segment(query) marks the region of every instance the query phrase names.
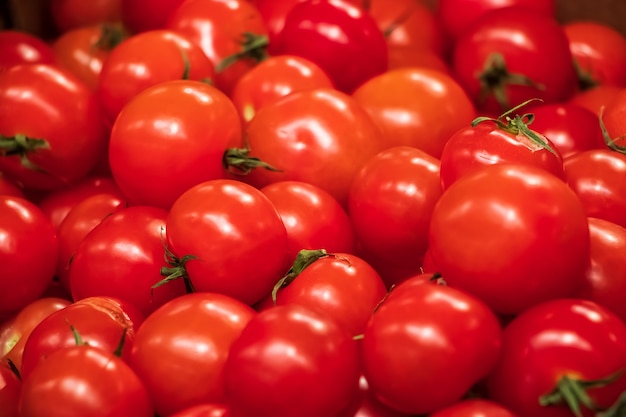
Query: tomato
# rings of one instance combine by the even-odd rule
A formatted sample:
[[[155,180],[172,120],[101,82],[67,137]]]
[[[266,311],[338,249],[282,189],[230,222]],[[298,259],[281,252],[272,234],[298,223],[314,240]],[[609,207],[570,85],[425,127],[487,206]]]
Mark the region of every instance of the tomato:
[[[429,417],[517,417],[514,413],[500,404],[488,399],[477,398],[473,399],[466,399],[432,413]]]
[[[174,11],[185,0],[122,0],[121,5],[121,16],[124,26],[130,29],[132,33],[136,33],[158,29],[163,29],[169,17]]]
[[[95,24],[97,25],[83,26],[68,30],[59,36],[52,42],[51,46],[59,66],[66,68],[83,81],[92,91],[96,90],[104,62],[108,59],[112,49],[123,40],[126,34],[121,27],[113,24]]]
[[[169,260],[172,266],[169,278],[182,277],[196,290],[222,293],[250,305],[254,304],[270,293],[274,285],[289,268],[287,231],[280,216],[269,199],[258,189],[239,181],[227,179],[218,179],[204,182],[189,189],[176,200],[169,212],[166,223],[168,250],[172,253]]]
[[[381,304],[371,318],[365,330],[362,342],[361,357],[365,377],[374,396],[392,409],[409,414],[427,414],[459,401],[475,384],[489,373],[496,363],[500,351],[501,337],[501,328],[497,318],[487,305],[474,296],[454,288],[443,285],[431,285],[418,281],[406,280],[398,285]]]
[[[3,29],[0,33],[0,72],[18,64],[47,64],[54,65],[56,62],[54,54],[49,44],[40,38],[30,33],[24,32],[17,30]]]
[[[115,194],[110,194],[102,193],[86,198],[75,205],[68,213],[66,217],[59,226],[57,234],[60,246],[56,275],[59,282],[67,292],[71,294],[69,279],[69,269],[73,258],[79,245],[86,236],[106,217],[126,206],[126,201]]]
[[[549,138],[540,133],[533,130],[530,125],[535,121],[535,115],[531,113],[519,115],[512,110],[496,118],[480,117],[476,119],[468,126],[459,130],[450,137],[444,146],[441,156],[441,178],[442,186],[446,189],[460,178],[470,173],[475,172],[485,166],[506,163],[522,163],[542,168],[559,178],[564,179],[563,159],[559,151]]]
[[[75,339],[72,327],[80,334],[83,341],[93,347],[100,348],[108,354],[115,352],[120,345],[121,337],[125,334],[124,343],[121,350],[121,358],[129,362],[137,330],[141,325],[144,319],[143,314],[134,306],[127,302],[109,297],[93,297],[77,301],[49,315],[38,324],[32,331],[25,344],[22,359],[21,375],[23,380],[27,380],[32,372],[54,352],[76,345]]]
[[[227,402],[234,415],[242,417],[266,417],[270,416],[293,417],[311,417],[336,415],[350,404],[357,392],[360,373],[357,342],[352,339],[352,335],[333,321],[329,316],[315,312],[303,306],[295,304],[274,307],[261,312],[251,319],[231,347],[224,368],[224,388]]]
[[[185,409],[177,412],[168,417],[228,417],[229,413],[228,407],[222,404],[199,404],[201,405],[192,406]]]
[[[261,107],[289,94],[301,90],[327,87],[332,88],[332,82],[326,73],[315,63],[305,58],[289,55],[276,55],[264,60],[244,74],[233,87],[230,97],[237,108],[244,121],[248,123]]]
[[[353,226],[365,260],[374,259],[373,265],[415,266],[416,270],[421,264],[421,257],[425,254],[428,244],[428,232],[432,211],[442,192],[439,173],[439,160],[432,156],[418,149],[405,146],[396,146],[383,151],[368,161],[355,176],[350,189],[348,211]]]
[[[596,116],[600,116],[600,110],[604,107],[608,107],[621,91],[622,87],[610,84],[602,84],[582,91],[578,91],[570,98],[569,102],[573,103],[586,108],[593,112]]]
[[[3,361],[10,360],[18,370],[21,369],[23,351],[26,341],[35,327],[50,314],[63,308],[70,304],[70,300],[53,297],[43,297],[33,301],[24,307],[10,318],[0,324],[0,357]]]
[[[3,417],[18,417],[20,416],[18,408],[19,406],[19,398],[21,390],[21,383],[17,376],[10,367],[3,362],[0,362],[0,409]]]
[[[158,415],[168,416],[192,406],[210,402],[224,403],[223,370],[233,342],[256,313],[248,306],[230,297],[214,293],[201,292],[181,296],[167,303],[148,316],[137,332],[131,359],[131,366],[145,383]]]
[[[351,182],[358,169],[369,159],[385,148],[379,129],[359,103],[350,96],[334,89],[326,88],[318,88],[293,93],[262,108],[250,122],[246,130],[246,140],[250,155],[270,165],[275,170],[253,169],[250,173],[243,158],[244,166],[239,169],[248,174],[242,177],[244,181],[260,188],[275,182],[289,180],[307,182],[326,190],[345,207]],[[241,162],[240,154],[236,153],[232,158],[227,157],[227,162]]]
[[[289,249],[289,259],[294,260],[301,249],[325,249],[330,253],[341,252],[354,253],[356,249],[356,240],[350,217],[337,200],[324,190],[312,184],[299,181],[280,181],[266,186],[260,189],[270,200],[278,212],[287,230]]]
[[[563,24],[563,28],[569,41],[570,49],[579,73],[579,83],[583,89],[599,84],[613,84],[619,86],[626,86],[626,37],[615,28],[599,22],[578,20]]]
[[[588,219],[590,232],[590,263],[586,271],[585,281],[577,293],[579,297],[593,301],[612,311],[626,323],[626,309],[622,301],[626,293],[626,267],[624,267],[625,259],[622,255],[626,246],[626,228],[606,220],[592,217]]]
[[[188,80],[208,81],[214,77],[214,67],[200,47],[189,38],[172,30],[154,30],[140,33],[127,38],[113,49],[103,64],[99,78],[98,95],[110,123],[114,122],[120,112],[136,95],[150,87],[168,81],[181,79]]]
[[[0,195],[0,259],[0,264],[4,266],[0,278],[0,316],[15,313],[42,295],[53,278],[59,250],[59,243],[53,226],[40,209],[33,203],[23,198],[6,195]]]
[[[619,150],[623,150],[620,146],[626,145],[626,88],[620,88],[606,104],[605,102],[605,108],[601,108],[598,114],[601,123],[601,127],[606,144],[610,147]]]
[[[3,116],[0,120],[0,172],[32,189],[45,190],[57,189],[82,179],[95,165],[106,146],[106,133],[101,119],[100,108],[94,95],[84,84],[71,73],[56,66],[38,64],[15,66],[8,70],[0,72],[0,112]]]
[[[501,356],[495,368],[487,378],[488,397],[500,403],[519,416],[547,417],[552,416],[570,416],[580,407],[579,415],[589,416],[612,405],[626,389],[626,374],[622,373],[626,366],[626,324],[616,316],[594,302],[577,299],[559,299],[545,302],[530,308],[514,318],[504,330]],[[596,409],[590,410],[583,400],[581,391],[586,392]],[[609,379],[587,387],[586,382],[596,381]],[[565,403],[565,395],[570,396],[570,404]]]
[[[424,67],[433,69],[450,75],[451,73],[448,62],[438,54],[427,51],[417,50],[409,46],[398,46],[389,50],[389,70],[407,67]]]
[[[529,99],[539,98],[548,103],[563,101],[569,98],[577,89],[577,79],[567,38],[561,25],[552,17],[537,13],[532,10],[518,6],[489,11],[474,22],[455,43],[452,59],[453,72],[458,80],[475,102],[480,111],[490,114],[499,114]]]
[[[366,379],[362,375],[359,381],[360,390],[353,404],[336,417],[409,417],[408,414],[399,412],[390,408],[375,398],[370,389]]]
[[[385,37],[372,16],[366,11],[344,0],[305,0],[295,4],[286,15],[283,26],[276,39],[275,54],[285,54],[301,56],[314,62],[327,72],[336,88],[348,94],[364,82],[373,77],[386,71],[387,67],[388,52]]]
[[[214,85],[228,95],[239,78],[262,60],[267,57],[266,49],[268,42],[268,29],[260,13],[253,3],[247,0],[187,0],[174,10],[168,19],[165,28],[181,33],[199,45],[216,69],[214,80]]]
[[[5,177],[0,174],[0,195],[8,195],[12,196],[25,198],[25,194],[21,187],[11,180]]]
[[[98,24],[110,22],[118,22],[121,20],[122,4],[123,0],[93,0],[89,2],[85,2],[80,0],[50,0],[50,16],[57,29],[62,33],[72,29]]]
[[[609,149],[595,149],[573,155],[566,159],[564,163],[567,182],[581,201],[587,216],[604,219],[626,227],[626,155]]]
[[[64,348],[53,353],[35,368],[29,377],[23,382],[20,399],[20,417],[61,417],[70,414],[77,417],[103,417],[107,416],[126,417],[154,417],[154,409],[144,384],[126,363],[112,353],[86,344]]]
[[[385,296],[387,292],[384,281],[372,266],[362,259],[355,255],[343,253],[330,253],[318,249],[317,251],[302,251],[289,272],[276,288],[276,305],[285,305],[296,304],[304,306],[314,311],[331,316],[333,320],[354,336],[361,335],[368,320],[375,308]]]
[[[217,88],[199,81],[187,80],[174,80],[154,85],[137,96],[123,109],[112,128],[109,149],[109,162],[114,179],[132,205],[144,204],[168,209],[181,194],[191,187],[204,181],[225,177],[226,172],[222,164],[222,156],[227,148],[239,145],[242,139],[242,129],[239,115],[231,100]]]
[[[418,148],[438,159],[445,143],[454,132],[470,123],[476,116],[475,109],[469,97],[457,81],[443,72],[429,68],[417,67],[409,67],[389,71],[371,79],[359,87],[351,96],[366,110],[381,129],[386,147],[402,145]]]
[[[573,190],[563,181],[543,169],[520,163],[488,165],[461,178],[444,191],[433,211],[429,235],[429,250],[436,266],[448,284],[479,297],[498,313],[516,314],[539,302],[573,295],[582,282],[589,259],[589,230],[583,205]]]

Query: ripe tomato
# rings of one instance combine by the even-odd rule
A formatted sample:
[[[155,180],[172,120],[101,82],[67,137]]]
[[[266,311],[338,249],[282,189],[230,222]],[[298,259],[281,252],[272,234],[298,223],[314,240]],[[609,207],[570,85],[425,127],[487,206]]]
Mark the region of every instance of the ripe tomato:
[[[352,405],[345,410],[336,417],[410,417],[409,414],[399,412],[385,405],[375,398],[370,389],[366,379],[362,375],[359,381],[360,390]]]
[[[146,316],[168,301],[185,293],[185,286],[182,280],[156,288],[152,287],[162,279],[161,268],[168,267],[164,259],[166,210],[148,206],[135,206],[127,208],[121,208],[105,218],[88,233],[76,248],[69,267],[69,288],[74,300],[97,296],[108,296],[126,300],[138,308]]]
[[[585,280],[578,292],[579,297],[593,301],[610,310],[626,323],[626,305],[622,302],[626,294],[626,259],[623,255],[626,245],[626,228],[606,220],[591,217],[588,219],[590,232],[590,262],[585,275]]]
[[[3,116],[0,120],[0,170],[5,175],[23,184],[25,188],[40,190],[57,189],[83,179],[95,165],[106,146],[106,134],[101,118],[101,110],[95,97],[85,84],[68,71],[52,65],[37,64],[33,65],[18,65],[0,73],[0,112]]]
[[[486,380],[488,397],[508,408],[517,415],[538,417],[567,416],[575,414],[589,416],[612,405],[626,389],[626,328],[626,324],[616,316],[594,302],[577,299],[559,299],[545,302],[530,308],[513,319],[504,330],[502,350],[498,363]],[[582,402],[584,391],[597,409],[589,410],[588,405]],[[586,382],[597,381],[610,378],[596,385],[586,386]],[[570,401],[565,402],[566,395]]]
[[[0,72],[18,64],[47,64],[54,65],[56,61],[54,54],[49,44],[40,38],[30,33],[14,30],[5,29],[0,32]]]
[[[291,55],[276,55],[262,61],[243,75],[234,86],[230,96],[237,109],[245,122],[249,122],[260,108],[280,98],[297,91],[324,87],[333,88],[332,82],[326,73],[315,63],[305,58]]]
[[[578,91],[570,98],[569,102],[579,105],[588,109],[597,116],[599,116],[600,112],[603,107],[608,107],[618,95],[622,88],[618,86],[610,84],[602,84],[582,91]]]
[[[262,60],[267,57],[266,49],[268,42],[268,29],[260,13],[253,3],[247,0],[187,0],[174,10],[168,19],[165,27],[184,35],[200,46],[215,68],[214,85],[228,95],[239,78]]]
[[[392,409],[411,414],[427,414],[459,401],[473,386],[493,369],[499,355],[501,339],[501,327],[495,314],[479,299],[457,289],[443,285],[434,285],[406,280],[398,285],[382,303],[372,316],[365,330],[361,348],[361,357],[365,377],[374,396]]]
[[[227,179],[218,179],[204,182],[187,190],[174,203],[168,214],[166,223],[168,248],[172,255],[170,259],[172,269],[163,273],[171,273],[170,278],[182,277],[198,291],[207,291],[225,294],[250,305],[254,304],[270,293],[274,285],[289,268],[287,231],[280,216],[269,199],[258,189],[239,181]]]
[[[37,205],[23,198],[0,194],[0,263],[3,267],[0,277],[0,316],[16,313],[30,303],[34,301],[42,295],[54,277],[55,269],[59,251],[59,245],[55,229]]]
[[[352,96],[369,114],[381,129],[386,147],[401,145],[410,146],[420,149],[433,156],[439,158],[444,145],[450,136],[459,129],[469,124],[476,116],[474,106],[463,88],[450,76],[435,69],[419,67],[407,67],[388,71],[369,80],[355,90]]]
[[[573,295],[582,282],[589,259],[589,230],[583,205],[572,189],[563,181],[543,169],[520,163],[488,165],[461,178],[444,191],[433,211],[429,237],[429,251],[438,270],[449,285],[466,291],[479,297],[498,313],[516,314],[535,304],[546,300]]]
[[[549,103],[567,100],[577,89],[577,79],[567,38],[560,24],[552,17],[537,13],[533,10],[517,6],[490,11],[472,23],[455,44],[453,52],[452,65],[456,77],[480,110],[490,115],[499,114],[529,99],[540,98]]]
[[[432,211],[442,191],[439,173],[439,160],[432,156],[416,148],[405,146],[398,146],[384,150],[369,160],[356,175],[351,185],[348,203],[349,215],[357,237],[361,256],[373,265],[415,266],[415,271],[421,264],[421,259],[425,253],[428,245],[428,232]]]
[[[357,343],[349,332],[339,326],[328,316],[294,304],[274,307],[261,312],[251,319],[231,347],[224,368],[224,387],[227,403],[234,414],[240,417],[311,417],[336,415],[351,403],[358,390],[360,371]]]
[[[5,177],[0,173],[0,195],[8,195],[12,196],[25,198],[24,192],[21,187],[11,180]]]
[[[559,178],[564,179],[563,159],[559,151],[549,138],[530,128],[535,119],[534,114],[513,114],[518,108],[514,108],[495,119],[486,117],[480,117],[476,119],[468,126],[457,131],[449,138],[444,147],[441,156],[441,183],[445,190],[457,180],[488,165],[507,163],[522,163],[542,168]]]
[[[606,103],[605,108],[601,108],[598,114],[601,122],[601,127],[606,144],[611,148],[621,150],[619,147],[626,145],[626,88],[620,88],[613,96],[608,103]]]
[[[514,413],[500,404],[488,399],[477,398],[473,399],[466,399],[432,413],[429,417],[517,417]]]
[[[0,361],[0,409],[3,417],[19,417],[19,399],[21,391],[21,382],[18,377],[14,372],[4,361]]]
[[[246,131],[246,139],[250,154],[274,167],[278,170],[254,169],[245,176],[243,180],[259,188],[278,181],[293,180],[311,183],[327,191],[345,207],[351,182],[358,169],[369,159],[385,148],[385,144],[378,128],[370,117],[358,102],[350,96],[328,87],[296,92],[266,106],[258,112],[248,125]],[[240,159],[234,154],[236,160]],[[245,165],[242,169],[246,172]]]
[[[207,81],[212,79],[214,75],[214,67],[201,48],[189,38],[172,30],[153,30],[134,35],[125,39],[110,52],[109,56],[103,64],[99,78],[98,95],[109,122],[113,123],[121,111],[135,96],[149,87],[171,80],[190,80]]]
[[[170,415],[169,417],[229,417],[229,410],[226,405],[220,404],[210,403],[212,404],[202,404],[189,407]]]
[[[131,32],[136,33],[142,32],[150,30],[163,29],[169,17],[174,11],[185,0],[123,0],[121,6],[121,18],[125,27],[129,28]]]
[[[148,316],[137,332],[131,356],[131,366],[145,383],[158,415],[169,416],[186,408],[208,402],[224,403],[223,372],[224,364],[231,349],[231,345],[255,314],[252,308],[230,297],[215,293],[201,292],[181,296],[167,303]]]
[[[86,344],[64,348],[54,352],[36,367],[22,385],[19,407],[22,417],[58,417],[70,415],[77,417],[154,417],[154,409],[143,382],[122,359],[112,353]]]
[[[98,24],[114,22],[119,22],[121,19],[121,8],[124,0],[93,0],[89,2],[85,2],[80,0],[50,0],[50,16],[52,20],[59,32],[63,33],[72,29]]]
[[[114,179],[131,204],[149,205],[168,209],[181,194],[191,187],[204,181],[221,178],[227,174],[221,162],[223,154],[227,148],[240,145],[242,136],[241,121],[238,112],[227,96],[213,86],[194,80],[178,80],[160,83],[149,88],[137,96],[123,109],[112,128],[109,149],[109,162]]]
[[[368,12],[346,0],[304,0],[295,4],[286,15],[283,26],[276,39],[275,54],[284,54],[301,56],[314,62],[327,72],[336,88],[348,94],[364,82],[376,75],[387,71],[388,50],[384,35],[373,18]]]
[[[324,190],[312,184],[299,181],[280,181],[266,186],[260,189],[270,200],[278,212],[287,230],[289,250],[289,259],[293,261],[302,249],[324,249],[331,253],[339,252],[354,253],[356,249],[356,240],[350,218],[345,210],[334,197]]]

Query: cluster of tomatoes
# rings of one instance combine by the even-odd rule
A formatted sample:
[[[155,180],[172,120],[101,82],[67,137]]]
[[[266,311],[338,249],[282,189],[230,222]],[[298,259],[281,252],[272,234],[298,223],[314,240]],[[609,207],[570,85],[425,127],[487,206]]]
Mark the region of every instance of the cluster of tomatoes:
[[[554,0],[439,0],[434,9],[414,0],[48,0],[58,35],[49,40],[7,29],[0,36],[0,417],[409,417],[618,417],[626,407],[626,38],[615,29],[594,21],[557,22]]]

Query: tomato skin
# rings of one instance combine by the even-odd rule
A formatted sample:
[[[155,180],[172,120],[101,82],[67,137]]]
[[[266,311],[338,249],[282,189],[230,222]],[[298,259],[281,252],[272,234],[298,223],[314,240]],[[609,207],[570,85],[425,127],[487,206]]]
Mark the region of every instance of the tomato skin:
[[[148,316],[138,330],[131,356],[131,366],[144,382],[154,403],[158,415],[170,415],[192,406],[210,402],[224,403],[223,368],[233,342],[240,334],[245,326],[256,314],[252,308],[232,298],[221,294],[205,292],[200,292],[181,296],[167,303]]]
[[[574,104],[584,107],[593,112],[594,115],[599,116],[603,107],[608,107],[619,94],[622,89],[622,87],[610,84],[601,84],[583,91],[576,92],[568,101]]]
[[[608,377],[626,368],[626,325],[616,316],[594,302],[568,298],[548,301],[530,308],[513,319],[504,330],[502,351],[498,364],[486,380],[488,397],[500,403],[518,415],[542,417],[555,416],[567,416],[572,414],[566,404],[542,407],[537,399],[554,389],[559,378],[564,375],[583,380],[593,380]],[[586,393],[601,407],[610,407],[626,388],[626,376],[622,375],[614,381],[601,388],[588,389]],[[594,415],[582,405],[583,416]]]
[[[161,83],[147,89],[137,96],[123,109],[112,128],[109,147],[109,161],[113,177],[131,205],[148,205],[168,209],[181,194],[193,186],[205,181],[224,177],[226,172],[222,165],[222,155],[227,148],[239,145],[242,139],[242,128],[238,112],[228,97],[215,87],[198,81],[188,80],[176,80]]]
[[[361,357],[365,377],[374,396],[392,409],[409,414],[427,414],[459,401],[472,387],[492,370],[499,355],[501,340],[501,327],[495,314],[479,299],[457,289],[443,285],[431,285],[418,279],[417,283],[410,279],[399,284],[381,304],[371,318],[365,330],[361,348]],[[445,381],[447,387],[443,390],[438,388]]]
[[[456,181],[442,194],[432,214],[429,236],[429,251],[438,270],[449,285],[466,291],[479,297],[498,313],[516,314],[537,303],[551,299],[571,296],[582,282],[589,259],[589,233],[586,215],[581,201],[567,184],[543,169],[523,164],[510,163],[489,165]]]
[[[454,132],[470,123],[476,116],[474,105],[459,83],[449,75],[431,68],[415,67],[407,67],[388,71],[369,80],[353,92],[352,96],[369,114],[381,129],[386,147],[402,145],[415,147],[424,151],[439,159],[445,143]]]
[[[55,25],[59,32],[63,33],[76,28],[109,22],[118,22],[121,18],[121,5],[124,0],[95,0],[87,3],[80,0],[50,0],[50,9],[51,17]]]
[[[252,154],[281,171],[277,172],[257,168],[241,179],[259,188],[278,181],[291,180],[307,182],[326,190],[346,208],[350,184],[355,174],[366,161],[385,148],[385,144],[378,128],[363,108],[352,97],[334,89],[320,88],[296,92],[262,108],[250,122],[246,129],[248,145]]]
[[[177,412],[169,416],[171,417],[229,417],[229,410],[226,405],[220,404],[203,404],[199,405],[193,406]]]
[[[314,62],[327,72],[337,89],[348,94],[365,81],[387,70],[388,51],[384,35],[371,14],[345,0],[304,0],[295,4],[287,14],[282,28],[276,39],[275,54],[285,54],[302,56]],[[329,27],[333,30],[323,30]]]
[[[354,253],[356,249],[356,237],[350,219],[347,213],[337,200],[324,190],[314,185],[299,181],[280,181],[266,186],[260,189],[270,200],[280,215],[287,230],[289,245],[289,259],[293,261],[302,249],[324,249],[330,253],[343,252]]]
[[[21,390],[21,382],[15,374],[5,362],[1,360],[0,365],[0,409],[3,417],[19,417],[19,398]]]
[[[144,32],[150,30],[163,29],[169,17],[184,0],[122,0],[121,5],[121,18],[124,25],[134,33]]]
[[[51,264],[56,264],[59,251],[59,244],[55,230],[38,206],[26,199],[7,195],[0,195],[0,254],[0,262],[3,266],[3,270],[0,280],[0,316],[16,313],[42,295],[54,277],[55,267]]]
[[[23,166],[19,155],[8,156],[0,153],[0,170],[5,175],[24,185],[25,188],[40,190],[58,189],[84,178],[95,165],[106,146],[106,134],[101,118],[100,107],[95,97],[85,84],[68,71],[56,66],[40,64],[17,65],[0,73],[0,113],[4,114],[0,122],[0,134],[10,137],[21,133],[29,138],[37,138],[46,140],[50,148],[38,148],[27,153],[28,159],[45,172]]]
[[[585,212],[588,216],[604,219],[626,227],[626,155],[607,149],[596,149],[579,153],[571,156],[565,160],[564,165],[568,185],[573,189],[583,205]]]
[[[439,410],[429,415],[429,417],[516,417],[515,414],[503,406],[493,401],[480,398],[474,399],[467,399]]]
[[[335,415],[348,406],[357,392],[360,373],[357,342],[343,329],[327,316],[310,310],[300,305],[284,305],[264,310],[251,319],[231,347],[224,369],[224,384],[227,402],[234,415],[241,417],[266,417],[279,415],[283,417],[306,417]]]
[[[10,195],[10,196],[26,198],[24,193],[21,187],[17,185],[14,181],[8,179],[0,174],[0,195]]]
[[[237,180],[219,179],[204,182],[189,189],[175,201],[168,214],[166,223],[168,248],[179,260],[188,255],[194,256],[184,266],[189,279],[196,291],[218,292],[230,296],[250,305],[254,304],[270,293],[274,285],[289,268],[287,231],[280,216],[269,199],[258,189]]]
[[[115,415],[121,417],[153,417],[154,410],[145,387],[141,380],[123,360],[113,354],[88,345],[79,345],[65,348],[50,354],[48,358],[36,367],[22,386],[20,401],[20,415],[24,417],[61,417],[70,414],[77,417],[103,417]]]
[[[52,65],[56,64],[55,56],[50,46],[44,41],[38,37],[29,33],[16,30],[3,29],[0,33],[0,72],[18,64],[48,64]]]

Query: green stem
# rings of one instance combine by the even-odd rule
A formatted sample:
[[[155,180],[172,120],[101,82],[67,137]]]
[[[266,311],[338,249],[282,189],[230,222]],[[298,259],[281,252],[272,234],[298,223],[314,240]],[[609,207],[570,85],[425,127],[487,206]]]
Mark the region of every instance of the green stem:
[[[305,269],[319,259],[330,256],[325,249],[313,250],[308,250],[304,249],[299,251],[293,264],[285,276],[280,279],[274,287],[271,294],[274,305],[276,304],[277,294],[280,289],[285,287],[295,280]]]
[[[191,260],[197,259],[197,257],[193,255],[186,255],[180,258],[176,257],[164,244],[164,254],[165,260],[169,267],[161,267],[160,274],[165,277],[150,287],[152,291],[157,288],[168,283],[169,282],[178,279],[183,279],[187,293],[191,293],[195,292],[195,288],[188,274],[186,267],[187,262]]]
[[[257,62],[261,62],[268,57],[267,48],[269,44],[269,38],[265,35],[257,35],[253,33],[247,32],[243,34],[243,41],[241,50],[231,55],[226,57],[217,65],[215,69],[218,73],[225,70],[236,62],[242,59],[251,59]]]
[[[250,149],[246,147],[247,148],[228,148],[224,153],[222,159],[222,164],[225,169],[234,174],[239,175],[248,175],[253,169],[262,168],[276,172],[281,172],[280,170],[265,162],[255,157],[250,157]]]
[[[50,149],[49,143],[44,139],[36,138],[32,138],[22,134],[16,134],[13,136],[8,136],[0,135],[0,157],[7,156],[19,156],[21,162],[24,167],[34,171],[45,172],[45,171],[34,163],[28,158],[28,154],[36,152],[42,149]]]

